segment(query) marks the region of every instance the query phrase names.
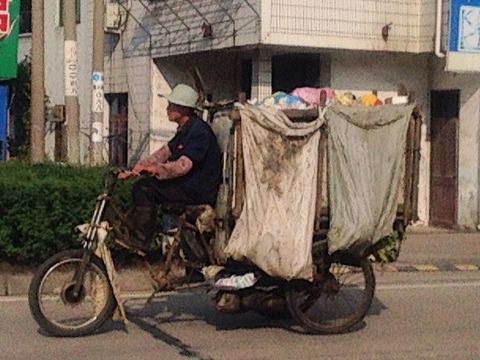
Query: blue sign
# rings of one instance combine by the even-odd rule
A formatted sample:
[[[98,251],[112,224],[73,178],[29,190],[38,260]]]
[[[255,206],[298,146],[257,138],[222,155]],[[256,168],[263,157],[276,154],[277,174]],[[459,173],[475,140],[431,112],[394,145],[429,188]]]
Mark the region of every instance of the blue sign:
[[[472,72],[476,73],[480,73],[480,0],[450,0],[450,15],[448,40],[449,39],[445,70],[460,73]]]
[[[7,147],[7,133],[8,115],[9,93],[9,89],[8,85],[4,84],[0,84],[0,161],[6,159]]]
[[[451,0],[450,15],[449,51],[453,52],[474,53],[480,53],[480,0]]]

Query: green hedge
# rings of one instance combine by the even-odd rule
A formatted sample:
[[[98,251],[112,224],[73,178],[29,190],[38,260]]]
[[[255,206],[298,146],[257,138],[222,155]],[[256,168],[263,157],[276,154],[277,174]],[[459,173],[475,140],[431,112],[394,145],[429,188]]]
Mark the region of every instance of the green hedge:
[[[108,171],[108,167],[89,167],[73,166],[55,163],[39,164],[34,165],[16,161],[0,163],[0,259],[15,264],[38,264],[58,251],[71,248],[80,247],[75,229],[76,225],[89,221],[95,206],[95,199],[103,191],[103,176]],[[117,183],[115,198],[123,207],[127,206],[130,198],[131,181]]]

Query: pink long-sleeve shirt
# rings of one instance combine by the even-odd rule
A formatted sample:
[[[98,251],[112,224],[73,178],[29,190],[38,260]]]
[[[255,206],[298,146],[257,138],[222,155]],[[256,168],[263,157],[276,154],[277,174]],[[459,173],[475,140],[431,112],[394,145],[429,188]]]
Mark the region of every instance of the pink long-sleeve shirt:
[[[155,176],[160,179],[167,179],[174,178],[186,175],[192,168],[193,164],[192,160],[187,157],[182,155],[178,160],[174,161],[168,161],[169,156],[170,158],[171,153],[168,145],[165,145],[148,157],[140,162],[139,164],[150,167]]]

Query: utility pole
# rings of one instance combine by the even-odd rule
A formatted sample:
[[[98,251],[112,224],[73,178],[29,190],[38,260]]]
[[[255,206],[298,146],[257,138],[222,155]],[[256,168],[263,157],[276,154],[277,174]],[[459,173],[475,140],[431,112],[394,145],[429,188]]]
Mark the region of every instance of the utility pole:
[[[32,109],[31,114],[31,161],[34,163],[40,163],[44,161],[45,133],[45,105],[44,101],[45,97],[44,80],[44,4],[43,0],[32,0],[32,41],[31,80],[31,105]]]
[[[91,140],[90,138],[91,154],[90,161],[91,165],[98,165],[104,163],[102,154],[103,146],[103,128],[104,100],[104,13],[105,9],[104,0],[94,0],[93,36],[92,76],[92,102],[91,125]]]
[[[80,164],[80,152],[79,131],[80,133],[79,118],[78,92],[77,88],[78,78],[77,42],[76,27],[76,0],[63,0],[63,14],[64,36],[64,74],[65,86],[64,90],[65,100],[65,107],[67,142],[67,159],[68,163],[76,164]]]

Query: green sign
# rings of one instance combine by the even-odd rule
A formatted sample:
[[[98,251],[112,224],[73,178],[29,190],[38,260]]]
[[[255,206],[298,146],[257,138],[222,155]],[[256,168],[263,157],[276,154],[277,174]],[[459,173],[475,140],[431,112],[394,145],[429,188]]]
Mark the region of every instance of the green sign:
[[[0,0],[0,80],[16,78],[17,74],[17,52],[18,48],[19,26],[20,19],[19,15],[20,11],[20,0]]]

